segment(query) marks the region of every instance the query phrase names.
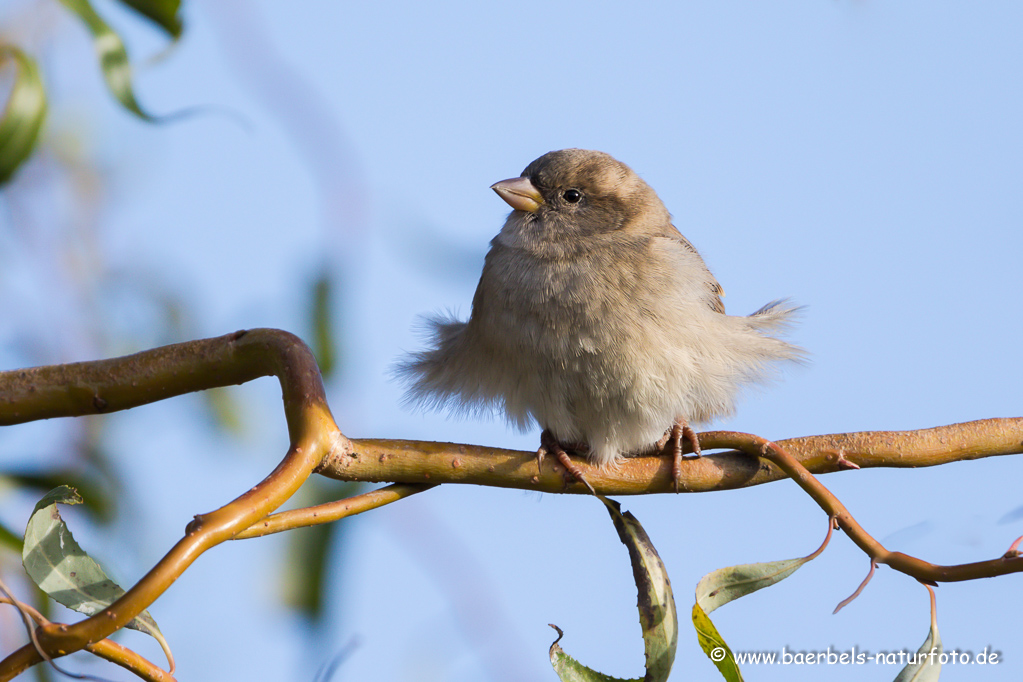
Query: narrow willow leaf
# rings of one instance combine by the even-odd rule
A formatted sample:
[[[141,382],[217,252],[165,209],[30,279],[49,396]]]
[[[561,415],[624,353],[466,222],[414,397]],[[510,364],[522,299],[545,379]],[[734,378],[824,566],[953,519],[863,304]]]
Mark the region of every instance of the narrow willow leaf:
[[[166,32],[172,39],[177,40],[181,35],[183,27],[180,15],[180,0],[120,0],[120,2],[151,21]]]
[[[743,679],[731,650],[707,615],[722,605],[746,595],[774,584],[790,575],[809,559],[805,558],[799,559],[741,565],[716,570],[702,578],[696,587],[696,597],[692,617],[700,646],[715,665],[724,678],[730,682],[737,682]]]
[[[315,623],[319,622],[325,615],[326,595],[338,568],[331,565],[333,556],[347,557],[351,554],[346,550],[351,541],[351,525],[342,523],[328,523],[314,526],[289,534],[284,579],[281,583],[285,602]],[[323,477],[319,477],[304,484],[294,500],[298,506],[308,507],[354,496],[365,490],[365,485],[360,483],[332,481]]]
[[[731,650],[716,629],[713,623],[697,601],[693,608],[692,618],[700,646],[716,666],[727,682],[742,682],[743,678]]]
[[[610,514],[620,538],[628,549],[638,592],[638,607],[645,645],[646,667],[645,682],[659,682],[667,679],[673,663],[677,647],[678,629],[677,613],[669,578],[663,563],[639,521],[629,511],[623,515],[617,502],[601,497]]]
[[[623,515],[617,502],[598,496],[606,506],[621,540],[628,549],[638,592],[638,608],[645,646],[646,672],[642,682],[664,682],[670,673],[676,652],[678,632],[677,613],[668,575],[662,562],[645,531],[635,517],[628,512]],[[563,682],[603,682],[615,679],[589,669],[565,654],[558,644],[562,634],[558,628],[559,638],[552,645],[550,651],[552,665]]]
[[[329,377],[335,369],[336,343],[334,333],[332,308],[333,293],[332,288],[334,279],[325,271],[317,279],[313,286],[311,307],[313,339],[312,348],[323,378]]]
[[[550,659],[553,667],[562,682],[641,682],[641,680],[625,680],[608,676],[593,670],[579,663],[571,657],[565,654],[559,643],[563,635],[562,630],[553,624],[550,626],[557,631],[559,636],[550,647]]]
[[[209,390],[202,393],[214,425],[232,435],[240,437],[246,433],[245,422],[242,415],[243,411],[234,393],[228,387],[220,387]]]
[[[14,532],[5,525],[0,522],[0,546],[6,547],[8,549],[20,553],[23,548],[23,540]]]
[[[770,586],[788,577],[807,561],[806,557],[797,559],[739,565],[716,570],[704,576],[696,587],[696,599],[707,615],[724,604]]]
[[[99,58],[102,71],[109,90],[122,105],[141,119],[152,122],[157,120],[141,108],[135,97],[132,86],[132,70],[123,41],[95,11],[88,0],[60,0],[67,8],[79,16],[93,37],[93,44]]]
[[[803,565],[818,556],[828,544],[833,527],[829,519],[828,532],[820,548],[808,556],[795,559],[741,565],[715,570],[702,578],[696,588],[696,602],[693,608],[692,617],[700,646],[715,665],[724,678],[730,682],[737,682],[743,679],[732,652],[707,615],[724,604],[772,585],[790,576]]]
[[[943,652],[943,648],[937,627],[935,594],[933,588],[926,586],[930,594],[931,618],[930,630],[924,642],[918,650],[914,658],[899,674],[895,679],[895,682],[938,682],[941,666],[940,658]]]
[[[12,177],[17,169],[31,154],[37,142],[47,109],[46,95],[36,62],[21,50],[11,45],[0,44],[0,67],[9,59],[14,59],[17,71],[10,94],[0,119],[0,185],[6,184]]]
[[[24,568],[35,583],[54,600],[76,611],[91,616],[103,610],[123,595],[125,591],[107,577],[103,570],[77,543],[59,514],[57,504],[80,504],[83,500],[75,490],[66,486],[59,486],[45,495],[36,505],[27,525],[22,553]],[[167,644],[154,619],[145,611],[128,623],[127,627],[149,634],[159,641],[171,661]]]

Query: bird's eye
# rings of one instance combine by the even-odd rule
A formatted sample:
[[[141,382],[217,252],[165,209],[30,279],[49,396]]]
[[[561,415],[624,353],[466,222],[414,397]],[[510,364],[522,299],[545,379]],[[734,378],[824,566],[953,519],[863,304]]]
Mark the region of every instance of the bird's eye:
[[[582,195],[578,190],[574,189],[569,189],[563,192],[563,197],[567,202],[572,203],[576,203],[580,201],[582,197]]]

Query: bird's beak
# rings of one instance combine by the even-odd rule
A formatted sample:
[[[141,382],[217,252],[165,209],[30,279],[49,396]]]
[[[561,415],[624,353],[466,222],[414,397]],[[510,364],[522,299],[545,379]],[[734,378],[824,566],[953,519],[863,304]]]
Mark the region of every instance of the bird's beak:
[[[514,209],[529,212],[535,212],[544,202],[542,195],[527,177],[516,177],[495,183],[491,188],[507,203]]]

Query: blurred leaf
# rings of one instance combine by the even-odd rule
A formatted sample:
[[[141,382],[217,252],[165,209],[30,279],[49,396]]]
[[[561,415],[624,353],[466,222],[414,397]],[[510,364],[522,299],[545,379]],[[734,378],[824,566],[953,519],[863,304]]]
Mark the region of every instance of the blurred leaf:
[[[628,549],[638,592],[638,606],[645,647],[646,673],[642,680],[646,682],[663,682],[669,676],[676,652],[678,632],[677,614],[669,579],[663,563],[642,526],[631,513],[621,514],[619,503],[600,496],[609,513],[622,542]],[[563,682],[604,682],[615,679],[589,669],[565,654],[559,645],[562,630],[552,625],[559,633],[558,639],[550,646],[550,661]]]
[[[6,184],[13,176],[16,170],[31,154],[36,144],[47,110],[46,95],[38,68],[34,60],[18,48],[11,45],[0,44],[0,65],[12,58],[16,63],[18,71],[0,121],[0,185]]]
[[[344,662],[348,660],[360,645],[360,641],[357,637],[353,637],[339,650],[318,669],[312,682],[331,682],[334,678],[337,671]]]
[[[312,349],[323,377],[327,378],[335,370],[335,355],[336,343],[332,321],[333,280],[329,273],[323,272],[314,283],[312,294]]]
[[[93,37],[93,44],[99,58],[102,71],[109,90],[122,105],[141,119],[151,122],[157,121],[154,117],[142,110],[135,97],[131,83],[132,71],[123,41],[95,11],[87,0],[60,0],[66,7],[79,16]]]
[[[22,552],[23,545],[23,541],[20,536],[5,525],[0,522],[0,546],[2,546],[20,553]]]
[[[330,551],[345,541],[351,524],[341,523],[328,523],[309,527],[290,533],[286,575],[284,583],[285,600],[292,607],[300,611],[314,622],[318,622],[324,612],[324,597],[328,580],[332,573],[328,570],[330,557],[337,552]],[[308,481],[303,487],[301,506],[313,506],[352,496],[360,493],[365,486],[358,483],[328,481],[317,479]],[[346,552],[339,552],[344,557]]]
[[[832,527],[829,520],[829,531],[821,547],[808,556],[795,559],[741,565],[715,570],[702,578],[696,588],[696,600],[692,612],[692,618],[700,646],[715,665],[724,678],[730,682],[739,682],[743,679],[731,650],[707,615],[729,602],[775,584],[788,577],[804,564],[818,556],[828,544]]]
[[[930,533],[934,531],[935,525],[933,522],[927,520],[895,530],[882,538],[881,543],[887,547],[897,547],[904,548]]]
[[[1009,511],[999,519],[997,523],[1002,524],[1014,522],[1023,519],[1023,506],[1019,506]]]
[[[202,397],[206,402],[216,426],[236,436],[241,436],[246,432],[241,410],[233,392],[226,387],[219,387],[202,392]]]
[[[938,682],[941,666],[940,659],[943,649],[937,626],[935,596],[933,589],[928,586],[931,602],[931,621],[929,633],[924,642],[918,650],[914,660],[902,670],[896,678],[894,682]]]
[[[27,525],[22,556],[26,571],[36,584],[54,600],[76,611],[90,616],[103,610],[123,595],[125,591],[107,577],[103,570],[77,543],[59,514],[57,504],[80,504],[83,500],[76,491],[66,486],[60,486],[49,492],[37,503]],[[148,612],[144,611],[126,626],[153,636],[170,656],[165,640],[157,625]]]
[[[180,0],[120,0],[120,2],[151,21],[166,32],[173,40],[178,39],[182,33],[183,27],[180,15]]]
[[[333,537],[341,524],[327,523],[307,528],[289,535],[288,568],[285,586],[286,600],[289,606],[297,610],[314,622],[318,622],[324,611],[325,577],[327,573],[328,549],[332,545]]]
[[[51,471],[39,472],[6,472],[3,477],[19,487],[35,489],[41,492],[49,491],[63,484],[81,492],[85,508],[100,522],[107,523],[113,519],[115,501],[110,493],[114,486],[108,482],[101,484],[91,477],[71,469],[55,469]]]

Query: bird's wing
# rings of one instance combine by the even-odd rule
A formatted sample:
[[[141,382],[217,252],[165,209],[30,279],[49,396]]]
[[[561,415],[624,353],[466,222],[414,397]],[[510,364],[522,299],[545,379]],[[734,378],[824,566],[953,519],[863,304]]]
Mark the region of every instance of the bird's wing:
[[[673,239],[680,243],[686,249],[694,255],[706,273],[706,283],[710,291],[710,295],[707,300],[710,308],[715,311],[724,314],[725,309],[722,297],[724,293],[723,289],[714,277],[698,252],[685,236],[680,233],[673,225],[669,225],[669,229],[668,233],[664,235]]]

